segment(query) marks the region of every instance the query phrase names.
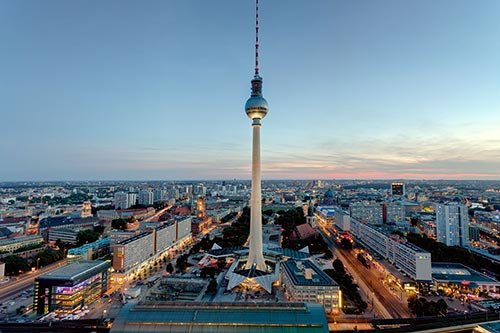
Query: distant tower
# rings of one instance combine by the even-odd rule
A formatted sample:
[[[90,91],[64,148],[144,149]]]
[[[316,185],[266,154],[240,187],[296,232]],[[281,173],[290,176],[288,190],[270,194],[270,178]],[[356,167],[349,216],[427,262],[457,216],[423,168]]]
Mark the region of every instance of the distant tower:
[[[84,218],[92,216],[91,203],[90,201],[85,201],[82,203],[81,218]]]
[[[312,203],[312,201],[310,198],[308,205],[308,207],[306,219],[306,223],[310,224],[313,227],[317,226],[316,225],[316,218],[314,214],[314,207]]]
[[[393,195],[397,195],[404,196],[405,194],[405,184],[401,182],[393,182],[391,185],[391,194]]]
[[[197,199],[197,218],[201,219],[205,219],[206,215],[206,202],[205,198],[201,198],[201,197]]]
[[[261,121],[266,115],[268,111],[268,104],[262,94],[262,78],[259,74],[258,51],[259,46],[258,33],[259,29],[258,22],[258,0],[256,0],[256,32],[255,55],[255,72],[253,80],[251,82],[251,96],[247,101],[245,105],[246,114],[252,121],[253,134],[252,153],[252,182],[251,205],[250,239],[249,256],[246,265],[247,270],[253,267],[262,271],[268,271],[264,260],[262,238],[262,225],[261,170],[260,145],[260,135]]]

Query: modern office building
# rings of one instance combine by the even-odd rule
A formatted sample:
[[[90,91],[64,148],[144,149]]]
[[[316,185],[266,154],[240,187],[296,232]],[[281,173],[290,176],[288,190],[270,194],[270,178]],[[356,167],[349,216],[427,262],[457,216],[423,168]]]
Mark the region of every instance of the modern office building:
[[[466,206],[458,203],[448,203],[446,204],[436,204],[435,208],[436,218],[436,231],[437,241],[445,244],[449,246],[460,246],[465,247],[469,245],[469,224],[468,211]]]
[[[335,281],[312,262],[309,260],[298,261],[292,260],[282,262],[280,278],[281,284],[285,290],[286,294],[290,301],[310,303],[317,303],[322,305],[326,313],[331,313],[338,314],[342,306],[342,293],[339,286]]]
[[[43,314],[54,311],[70,312],[93,303],[106,292],[108,285],[110,264],[105,261],[78,261],[55,270],[49,273],[43,275],[35,279],[33,308],[36,313]]]
[[[391,185],[391,194],[394,195],[404,196],[405,194],[405,184],[401,182],[393,182]]]
[[[372,251],[379,255],[398,268],[409,277],[418,282],[432,282],[431,257],[430,253],[400,238],[396,235],[390,235],[381,230],[376,227],[351,218],[350,225],[351,232],[354,237],[365,245]]]

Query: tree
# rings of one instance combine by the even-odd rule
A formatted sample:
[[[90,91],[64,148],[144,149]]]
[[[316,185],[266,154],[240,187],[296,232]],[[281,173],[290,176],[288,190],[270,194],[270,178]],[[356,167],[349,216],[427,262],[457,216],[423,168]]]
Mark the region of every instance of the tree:
[[[98,234],[102,235],[105,229],[105,227],[101,225],[95,225],[97,226],[93,226],[95,227],[93,228],[95,232],[100,233]]]
[[[169,273],[172,273],[174,270],[174,268],[172,264],[170,263],[168,263],[166,267],[166,271]]]
[[[116,219],[112,221],[111,225],[113,229],[122,230],[126,230],[127,228],[127,220],[123,219]]]
[[[213,293],[212,294],[216,292],[218,287],[218,285],[215,279],[213,278],[212,278],[209,283],[206,290],[208,294],[209,293]]]
[[[217,266],[219,270],[223,270],[225,268],[226,264],[226,259],[224,258],[219,258],[217,262]]]
[[[333,259],[334,256],[331,250],[327,250],[326,252],[325,250],[325,257],[328,259]]]
[[[100,236],[99,233],[94,231],[90,229],[85,229],[87,230],[80,230],[77,234],[77,246],[81,246],[85,244],[94,242],[99,239]]]
[[[5,264],[5,273],[9,275],[16,275],[25,272],[29,270],[29,267],[25,259],[17,255],[10,255],[2,259]]]
[[[338,259],[337,259],[333,261],[332,265],[335,270],[336,271],[340,273],[344,273],[345,275],[345,271],[343,263]]]

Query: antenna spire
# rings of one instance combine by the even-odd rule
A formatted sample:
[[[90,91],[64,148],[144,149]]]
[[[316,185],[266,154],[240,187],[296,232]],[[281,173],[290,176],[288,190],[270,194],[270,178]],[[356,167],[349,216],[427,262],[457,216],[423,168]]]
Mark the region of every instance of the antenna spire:
[[[256,0],[256,32],[255,51],[255,75],[258,76],[259,74],[259,68],[258,55],[259,43],[258,34],[259,30],[258,9],[258,0]]]

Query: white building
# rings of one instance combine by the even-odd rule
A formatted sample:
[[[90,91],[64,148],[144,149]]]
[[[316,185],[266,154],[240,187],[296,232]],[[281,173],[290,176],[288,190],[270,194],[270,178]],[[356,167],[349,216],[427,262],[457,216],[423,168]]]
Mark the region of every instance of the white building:
[[[38,235],[31,235],[29,236],[22,236],[9,239],[0,240],[0,252],[5,252],[10,253],[22,247],[31,245],[35,245],[40,243],[44,241],[43,240],[42,236]]]
[[[0,281],[2,281],[4,279],[5,275],[5,263],[1,262],[0,263]]]
[[[187,237],[191,235],[191,231],[192,217],[180,217],[175,219],[176,225],[176,241],[180,241]]]
[[[119,192],[115,193],[115,209],[126,209],[130,207],[128,198],[128,194],[123,192]]]
[[[465,205],[454,203],[448,203],[446,204],[436,204],[435,208],[436,216],[436,231],[437,241],[445,244],[449,246],[462,246],[464,247],[469,245],[469,226],[468,211]]]
[[[118,272],[126,272],[136,268],[149,258],[153,256],[153,251],[154,237],[152,233],[143,233],[121,242],[113,247],[113,268]]]
[[[313,263],[308,260],[300,261],[288,260],[281,263],[280,280],[282,285],[289,300],[296,302],[317,303],[322,305],[326,313],[338,313],[342,305],[342,293],[338,284],[329,276]]]
[[[157,202],[166,201],[168,197],[167,194],[167,190],[161,189],[155,189],[153,192],[154,203],[155,202]]]
[[[176,223],[169,223],[156,228],[155,231],[156,235],[155,240],[156,241],[155,248],[155,253],[161,253],[166,249],[172,246],[176,243]]]
[[[335,226],[337,227],[341,230],[345,232],[351,231],[350,230],[350,218],[349,214],[339,209],[335,211],[335,216],[334,218],[335,222]]]
[[[351,218],[350,225],[352,235],[367,246],[370,249],[385,259],[390,263],[399,269],[409,277],[417,281],[432,281],[431,257],[430,253],[406,241],[406,239],[401,239],[396,235],[389,235],[375,227]]]
[[[371,224],[383,224],[383,209],[381,205],[377,203],[358,202],[350,205],[350,214],[352,218],[364,221]]]

